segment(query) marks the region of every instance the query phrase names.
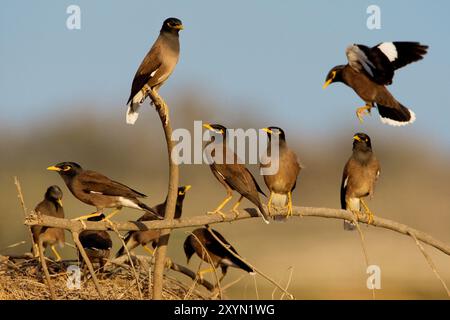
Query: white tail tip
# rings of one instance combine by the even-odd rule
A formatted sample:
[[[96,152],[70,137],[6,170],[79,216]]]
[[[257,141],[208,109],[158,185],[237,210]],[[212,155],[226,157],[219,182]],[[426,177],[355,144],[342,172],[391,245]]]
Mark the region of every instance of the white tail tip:
[[[416,116],[414,112],[410,109],[408,109],[411,117],[409,121],[402,122],[393,120],[388,118],[384,118],[380,116],[380,119],[382,123],[390,125],[399,127],[400,126],[404,126],[412,123],[415,122],[416,118]]]
[[[136,121],[137,120],[139,115],[138,112],[132,110],[131,105],[127,107],[128,108],[126,116],[126,123],[129,124],[133,125]]]

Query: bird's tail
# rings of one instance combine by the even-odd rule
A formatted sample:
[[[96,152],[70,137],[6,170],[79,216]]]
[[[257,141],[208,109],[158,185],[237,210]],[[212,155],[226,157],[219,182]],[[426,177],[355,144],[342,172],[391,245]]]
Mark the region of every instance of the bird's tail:
[[[356,224],[354,222],[350,221],[344,220],[344,230],[348,231],[352,231],[356,229]]]
[[[153,216],[158,220],[163,220],[164,218],[159,215],[155,210],[143,203],[139,201],[138,200],[137,204],[140,208]]]
[[[139,103],[134,103],[134,101],[131,101],[130,106],[129,104],[128,109],[126,115],[126,123],[129,124],[133,125],[136,121],[139,115],[138,112],[140,105]]]
[[[281,194],[273,192],[272,195],[272,206],[275,207],[283,208],[287,205],[288,199],[287,194]],[[287,220],[286,217],[277,215],[279,216],[277,216],[273,217],[273,220],[279,222],[284,222]]]
[[[269,216],[262,205],[260,201],[259,200],[258,207],[260,211],[261,215],[261,216],[263,220],[266,224],[269,224]]]
[[[255,272],[255,270],[249,265],[243,261],[237,258],[235,258],[233,262],[237,267],[251,274],[254,274]]]
[[[416,115],[412,110],[407,108],[400,104],[398,108],[394,108],[381,105],[380,104],[376,104],[382,123],[388,124],[394,126],[403,126],[412,123],[416,120]]]

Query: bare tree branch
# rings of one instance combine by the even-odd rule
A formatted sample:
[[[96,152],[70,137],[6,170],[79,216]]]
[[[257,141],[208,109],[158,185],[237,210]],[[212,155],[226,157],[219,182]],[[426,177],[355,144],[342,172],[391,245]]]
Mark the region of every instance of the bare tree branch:
[[[169,175],[168,192],[165,213],[165,221],[171,222],[174,217],[178,191],[179,171],[178,165],[172,160],[172,151],[174,147],[174,144],[172,140],[172,128],[170,124],[168,108],[164,100],[160,97],[156,91],[150,89],[148,93],[159,115],[164,130],[168,153],[169,169]],[[155,258],[153,281],[153,294],[152,298],[158,300],[162,299],[163,281],[163,277],[166,255],[171,229],[162,229],[158,242],[158,249],[156,253]]]
[[[152,229],[175,229],[200,226],[225,222],[235,222],[246,219],[259,217],[255,208],[248,208],[239,211],[240,215],[236,218],[234,212],[229,212],[225,214],[224,218],[218,215],[202,215],[189,218],[185,218],[170,220],[166,220],[139,222],[113,222],[119,231],[142,231]],[[373,221],[372,226],[391,230],[408,236],[412,233],[422,242],[427,244],[450,256],[450,246],[436,239],[427,233],[420,231],[401,223],[375,216]],[[293,216],[312,217],[317,217],[333,219],[353,220],[353,213],[349,211],[338,209],[311,207],[293,207]],[[83,225],[78,221],[45,216],[39,216],[35,214],[31,214],[25,219],[25,224],[30,225],[38,225],[61,228],[69,230],[83,230]],[[105,221],[96,222],[90,221],[85,221],[86,228],[90,230],[110,230],[111,226]],[[368,222],[366,217],[361,217],[358,222],[366,224]],[[281,213],[276,213],[271,216],[282,215]]]

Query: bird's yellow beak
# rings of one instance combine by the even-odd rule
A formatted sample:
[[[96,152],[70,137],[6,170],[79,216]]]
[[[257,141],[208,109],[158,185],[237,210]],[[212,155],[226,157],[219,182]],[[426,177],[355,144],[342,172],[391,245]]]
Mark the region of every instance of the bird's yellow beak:
[[[192,186],[190,185],[186,185],[188,186],[185,186],[184,192],[186,192],[192,188]]]
[[[274,132],[268,128],[263,128],[260,130],[262,130],[270,134],[271,134]]]
[[[358,141],[361,142],[362,142],[362,140],[359,136],[355,135],[354,137],[353,135],[353,139]]]
[[[61,168],[55,166],[51,166],[46,168],[48,169],[46,170],[54,171],[58,171],[58,172],[62,170]]]
[[[184,30],[184,27],[181,23],[180,25],[177,25],[173,28],[179,30]]]
[[[203,127],[209,130],[214,131],[216,130],[210,125],[211,124],[206,123],[202,125],[204,126]]]
[[[62,199],[57,199],[57,203],[62,207],[63,207]]]
[[[323,89],[324,89],[331,83],[333,79],[331,78],[327,80],[323,85]]]

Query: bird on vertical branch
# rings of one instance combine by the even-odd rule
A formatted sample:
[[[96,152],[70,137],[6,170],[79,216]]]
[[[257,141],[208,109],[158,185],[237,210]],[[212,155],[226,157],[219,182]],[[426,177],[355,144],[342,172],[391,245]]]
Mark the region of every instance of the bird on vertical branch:
[[[288,146],[286,140],[286,136],[284,130],[278,127],[272,126],[270,127],[261,129],[267,133],[269,141],[267,149],[267,155],[268,159],[261,164],[261,168],[269,169],[277,167],[278,169],[274,174],[264,174],[264,181],[270,192],[268,204],[269,215],[273,207],[273,206],[283,208],[287,207],[286,217],[293,215],[292,214],[293,209],[292,200],[292,192],[296,186],[297,178],[301,170],[301,166],[297,156]],[[272,137],[277,136],[278,146],[278,153],[272,152]],[[284,220],[283,218],[277,220]]]
[[[173,72],[179,59],[180,52],[179,35],[179,31],[184,29],[182,22],[176,18],[168,18],[163,23],[159,35],[150,50],[144,58],[135,74],[132,84],[131,91],[127,104],[128,108],[126,115],[126,122],[129,124],[134,124],[138,117],[138,110],[140,106],[144,101],[148,95],[149,90],[153,90],[157,92],[160,88]],[[166,119],[168,119],[168,110],[164,110]]]
[[[341,208],[345,210],[349,210],[353,212],[357,221],[360,216],[362,206],[368,218],[368,224],[373,223],[373,214],[363,199],[368,196],[372,197],[374,192],[375,184],[380,174],[381,169],[379,162],[376,158],[373,151],[370,137],[364,133],[356,133],[353,137],[353,143],[352,154],[344,167],[340,192]],[[356,226],[353,221],[344,221],[344,230],[354,230]]]
[[[360,44],[353,44],[346,49],[348,64],[335,66],[328,72],[323,88],[334,82],[342,82],[350,87],[365,101],[365,105],[357,109],[356,114],[360,121],[363,122],[363,116],[371,111],[373,107],[377,107],[382,123],[394,126],[403,126],[412,123],[416,120],[416,116],[414,112],[397,101],[389,91],[386,86],[392,84],[395,70],[411,63],[422,59],[427,52],[428,46],[415,42],[383,42],[371,48]]]
[[[65,243],[65,238],[64,229],[59,228],[45,227],[36,225],[31,227],[31,231],[33,236],[34,247],[32,249],[34,256],[39,256],[38,244],[40,239],[43,241],[44,249],[49,245],[56,258],[56,261],[60,261],[61,257],[57,251],[55,245],[57,244],[61,247],[63,247]],[[63,194],[61,189],[56,184],[47,188],[43,199],[35,208],[35,212],[39,214],[60,218],[64,218],[64,211],[62,201]]]
[[[214,147],[211,155],[214,159],[216,155],[215,151],[222,152],[222,159],[220,162],[214,161],[210,164],[210,168],[213,174],[220,183],[226,188],[227,196],[211,214],[218,214],[225,217],[221,210],[232,198],[232,191],[236,191],[240,194],[240,198],[232,208],[232,210],[237,217],[240,213],[237,209],[243,199],[246,198],[258,207],[261,216],[265,223],[269,224],[268,215],[263,206],[259,197],[259,193],[265,195],[252,174],[243,164],[239,163],[237,156],[234,151],[229,149],[227,145],[227,129],[223,126],[219,124],[209,124],[205,123],[203,127],[209,130],[218,137],[222,138],[216,141],[216,138],[208,142],[205,148],[212,143]],[[229,164],[227,159],[232,160]]]

